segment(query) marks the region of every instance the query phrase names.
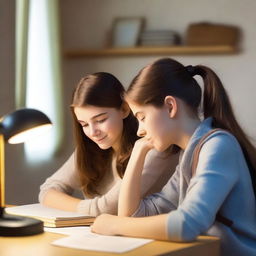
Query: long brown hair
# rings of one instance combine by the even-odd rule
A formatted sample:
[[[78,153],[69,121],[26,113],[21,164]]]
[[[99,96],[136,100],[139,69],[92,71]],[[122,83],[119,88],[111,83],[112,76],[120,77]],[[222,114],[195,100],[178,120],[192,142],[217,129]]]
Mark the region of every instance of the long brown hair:
[[[74,91],[72,99],[71,110],[73,118],[74,128],[74,133],[76,144],[76,169],[77,167],[81,179],[82,189],[86,195],[90,197],[99,194],[97,189],[106,172],[108,172],[111,168],[111,163],[113,156],[113,150],[112,148],[104,150],[98,147],[98,145],[88,138],[84,133],[82,127],[79,123],[74,112],[74,107],[83,107],[89,105],[100,107],[108,107],[118,109],[122,108],[123,100],[124,88],[118,79],[111,74],[103,72],[99,72],[83,77],[80,81]],[[134,144],[137,138],[136,132],[137,130],[137,121],[131,112],[123,121],[123,130],[121,140],[121,146],[119,152],[117,152],[117,163],[116,165],[119,176],[122,177],[124,173]]]
[[[164,99],[167,95],[171,95],[181,99],[189,106],[193,113],[198,114],[198,110],[201,102],[201,97],[202,93],[199,85],[193,76],[198,75],[202,77],[204,83],[203,106],[203,112],[204,118],[211,117],[213,118],[213,126],[217,128],[222,128],[233,134],[237,139],[242,149],[249,168],[253,185],[255,195],[256,193],[256,150],[236,120],[229,98],[219,78],[214,71],[207,67],[201,65],[184,67],[181,63],[169,58],[166,58],[158,60],[142,69],[136,77],[134,78],[127,91],[128,98],[140,105],[150,104],[160,108],[164,103]]]

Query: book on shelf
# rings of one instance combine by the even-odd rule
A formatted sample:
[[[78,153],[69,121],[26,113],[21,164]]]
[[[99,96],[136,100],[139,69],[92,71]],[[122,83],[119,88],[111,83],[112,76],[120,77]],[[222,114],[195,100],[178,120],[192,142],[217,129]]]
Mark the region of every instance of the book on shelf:
[[[4,211],[8,214],[20,216],[31,217],[43,221],[45,227],[59,227],[80,226],[84,226],[92,224],[95,218],[96,217],[81,214],[74,212],[64,211],[44,206],[38,203],[39,204],[32,204],[10,207],[6,207]]]
[[[140,36],[140,45],[145,46],[166,46],[179,45],[180,43],[180,37],[177,32],[176,32],[172,30],[146,30],[142,32]]]

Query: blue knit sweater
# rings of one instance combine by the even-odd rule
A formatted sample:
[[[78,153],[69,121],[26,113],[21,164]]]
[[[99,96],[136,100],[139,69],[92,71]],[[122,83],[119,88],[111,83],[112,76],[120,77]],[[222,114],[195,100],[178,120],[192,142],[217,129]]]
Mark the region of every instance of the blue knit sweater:
[[[201,150],[195,176],[191,176],[191,167],[193,152],[201,137],[211,129],[212,118],[208,118],[201,123],[192,136],[185,151],[181,152],[179,164],[176,169],[176,171],[160,193],[153,194],[142,200],[134,216],[147,216],[170,212],[167,221],[167,230],[170,241],[189,241],[194,239],[199,235],[212,235],[221,238],[221,255],[244,256],[256,256],[256,207],[252,184],[248,168],[241,149],[235,137],[229,133],[222,131],[216,132],[207,138]],[[215,220],[217,212],[233,221],[232,227],[229,227]]]

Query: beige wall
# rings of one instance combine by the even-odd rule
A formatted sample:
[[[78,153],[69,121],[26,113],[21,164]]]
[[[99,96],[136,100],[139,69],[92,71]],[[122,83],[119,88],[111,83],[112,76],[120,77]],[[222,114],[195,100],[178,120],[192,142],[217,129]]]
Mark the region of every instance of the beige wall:
[[[123,16],[141,16],[146,18],[148,29],[173,29],[184,35],[187,25],[192,22],[207,21],[224,23],[237,25],[241,27],[244,35],[241,53],[235,55],[197,56],[173,56],[184,64],[202,64],[211,66],[220,76],[228,91],[239,121],[249,134],[256,139],[256,131],[255,100],[256,90],[255,81],[256,67],[255,63],[256,57],[255,45],[256,37],[255,25],[256,21],[256,0],[217,0],[213,1],[207,0],[81,0],[60,0],[63,50],[87,47],[103,47],[107,32],[110,28],[113,18]],[[7,202],[17,204],[35,202],[37,198],[39,184],[59,167],[72,151],[72,140],[71,121],[68,106],[70,102],[71,93],[78,80],[87,73],[102,71],[110,72],[115,75],[127,86],[138,70],[151,61],[164,56],[140,56],[142,57],[92,58],[63,59],[63,86],[66,106],[63,110],[66,116],[65,128],[66,126],[64,146],[62,153],[47,163],[43,163],[34,168],[25,163],[21,145],[13,146],[7,146],[6,154],[7,162]],[[0,107],[0,115],[10,111],[14,108],[14,13],[15,9],[14,0],[0,0]]]
[[[14,103],[14,99],[13,95],[14,91],[14,87],[12,86],[14,83],[13,68],[14,70],[14,55],[13,51],[14,45],[14,21],[13,17],[14,9],[14,5],[10,0],[10,4],[6,4],[9,2],[6,0],[0,0],[0,117],[4,114],[9,111],[9,109],[13,107]]]

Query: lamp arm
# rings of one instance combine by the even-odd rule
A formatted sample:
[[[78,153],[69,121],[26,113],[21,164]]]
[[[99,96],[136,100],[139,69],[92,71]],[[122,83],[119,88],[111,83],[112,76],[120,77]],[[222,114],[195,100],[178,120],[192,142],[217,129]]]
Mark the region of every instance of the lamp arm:
[[[4,146],[4,138],[3,134],[0,134],[0,206],[2,209],[5,205],[5,163]]]

